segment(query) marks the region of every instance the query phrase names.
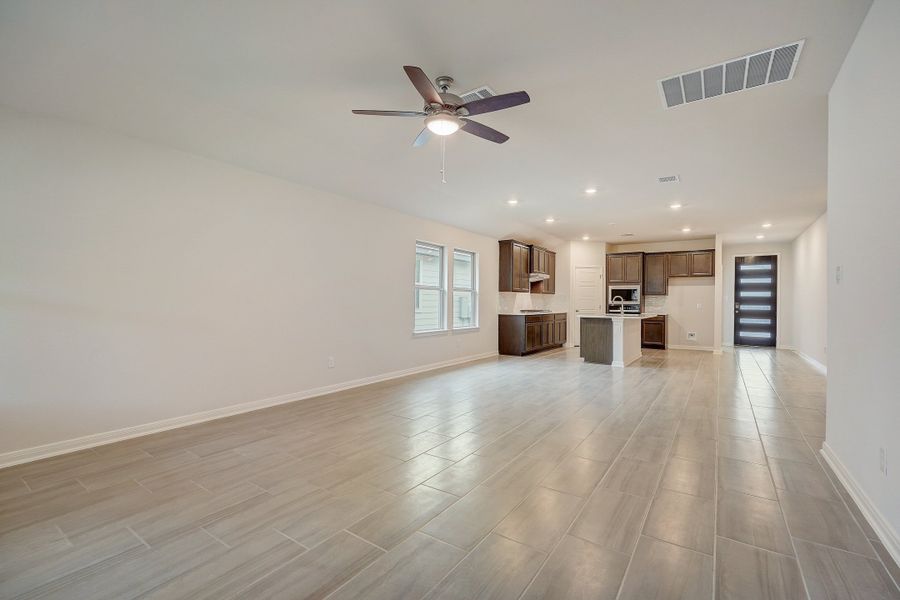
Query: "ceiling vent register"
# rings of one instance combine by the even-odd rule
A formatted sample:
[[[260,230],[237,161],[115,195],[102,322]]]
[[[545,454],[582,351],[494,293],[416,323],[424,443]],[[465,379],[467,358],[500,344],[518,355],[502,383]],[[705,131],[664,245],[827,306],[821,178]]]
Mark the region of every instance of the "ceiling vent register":
[[[662,100],[666,109],[705,99],[789,80],[793,77],[804,42],[802,40],[790,44],[756,53],[718,64],[659,80],[658,84]]]
[[[488,98],[497,95],[489,86],[482,86],[460,95],[464,103],[468,103],[477,100]]]

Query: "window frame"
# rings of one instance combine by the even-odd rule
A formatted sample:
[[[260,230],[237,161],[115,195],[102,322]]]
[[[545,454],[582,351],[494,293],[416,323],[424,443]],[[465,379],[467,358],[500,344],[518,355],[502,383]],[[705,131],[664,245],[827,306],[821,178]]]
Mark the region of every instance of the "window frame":
[[[454,261],[456,252],[470,255],[472,260],[472,272],[471,287],[457,287],[455,277],[455,273],[451,273],[449,300],[449,322],[451,329],[462,331],[478,329],[480,324],[479,297],[479,254],[475,251],[467,250],[462,248],[454,247],[452,250]],[[472,299],[473,321],[471,325],[456,327],[454,323],[455,316],[453,303],[454,295],[456,291],[470,293]],[[451,263],[451,271],[453,268],[453,263]]]
[[[414,261],[415,261],[420,247],[439,251],[440,270],[437,286],[432,285],[420,284],[416,272],[418,263],[414,262],[413,321],[413,335],[430,335],[448,332],[447,307],[447,280],[448,275],[446,246],[421,240],[416,240],[415,247]],[[438,307],[440,311],[438,328],[432,329],[416,329],[416,311],[419,304],[419,290],[439,291],[439,297]]]

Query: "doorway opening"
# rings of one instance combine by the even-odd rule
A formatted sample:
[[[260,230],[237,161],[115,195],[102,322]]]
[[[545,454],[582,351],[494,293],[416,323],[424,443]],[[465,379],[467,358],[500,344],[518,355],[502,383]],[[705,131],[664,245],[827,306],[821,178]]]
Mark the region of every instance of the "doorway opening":
[[[761,256],[735,257],[734,295],[734,344],[744,346],[775,346],[777,329],[777,256]]]

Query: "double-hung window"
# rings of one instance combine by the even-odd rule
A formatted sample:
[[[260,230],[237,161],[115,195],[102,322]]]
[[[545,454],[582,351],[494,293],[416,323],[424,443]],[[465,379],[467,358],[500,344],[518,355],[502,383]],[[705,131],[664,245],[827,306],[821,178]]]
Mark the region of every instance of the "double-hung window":
[[[415,283],[415,311],[414,332],[440,331],[446,328],[445,310],[446,302],[446,287],[444,247],[423,242],[416,242]]]
[[[453,282],[452,297],[452,325],[454,329],[473,328],[478,326],[477,301],[477,258],[475,253],[466,250],[454,249],[453,255],[452,278]]]

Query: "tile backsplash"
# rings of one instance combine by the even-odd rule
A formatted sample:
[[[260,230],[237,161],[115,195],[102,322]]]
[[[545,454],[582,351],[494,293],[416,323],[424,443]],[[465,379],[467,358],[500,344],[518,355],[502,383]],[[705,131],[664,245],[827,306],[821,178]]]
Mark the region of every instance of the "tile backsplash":
[[[646,295],[644,297],[644,311],[652,313],[667,313],[667,302],[668,296]]]
[[[568,301],[566,297],[560,297],[556,294],[539,294],[504,292],[500,292],[498,307],[500,313],[511,313],[520,311],[524,309],[533,309],[548,310],[560,312],[568,312]]]

